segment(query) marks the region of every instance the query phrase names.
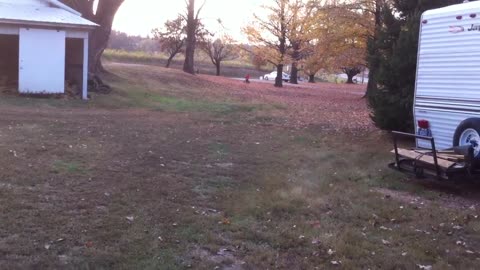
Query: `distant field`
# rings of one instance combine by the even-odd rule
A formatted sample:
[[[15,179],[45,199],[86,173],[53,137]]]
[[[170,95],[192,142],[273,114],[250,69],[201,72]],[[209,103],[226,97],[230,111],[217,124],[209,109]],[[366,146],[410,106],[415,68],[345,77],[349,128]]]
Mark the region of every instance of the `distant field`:
[[[131,63],[155,65],[165,67],[168,57],[164,54],[158,53],[153,54],[139,51],[135,52],[131,52],[115,50],[106,50],[103,56],[105,60],[116,62]],[[262,70],[258,70],[250,63],[247,60],[237,59],[236,60],[226,61],[222,64],[222,76],[233,77],[243,77],[248,74],[255,78],[270,72],[270,69],[266,68]],[[196,65],[201,74],[215,75],[215,68],[208,57],[203,52],[197,51],[196,56]],[[171,67],[177,69],[183,68],[183,55],[180,54],[176,56],[172,62]]]

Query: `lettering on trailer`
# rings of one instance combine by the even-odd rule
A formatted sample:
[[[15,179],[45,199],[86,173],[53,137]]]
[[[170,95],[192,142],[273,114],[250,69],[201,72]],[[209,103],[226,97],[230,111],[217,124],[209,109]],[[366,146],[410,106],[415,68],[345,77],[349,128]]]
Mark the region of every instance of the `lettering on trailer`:
[[[468,31],[480,31],[480,24],[472,24],[470,28],[469,27]]]
[[[456,34],[457,33],[464,32],[464,30],[465,30],[463,26],[450,26],[449,28],[449,32],[452,33]]]

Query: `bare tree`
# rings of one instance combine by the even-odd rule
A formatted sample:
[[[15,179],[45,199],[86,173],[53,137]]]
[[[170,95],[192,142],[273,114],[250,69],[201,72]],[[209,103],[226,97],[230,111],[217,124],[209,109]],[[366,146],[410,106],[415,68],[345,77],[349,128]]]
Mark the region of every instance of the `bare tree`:
[[[107,48],[113,22],[115,15],[122,4],[125,0],[98,0],[98,5],[95,13],[94,8],[95,0],[60,0],[65,4],[82,13],[83,17],[93,22],[97,23],[100,27],[95,28],[90,35],[89,54],[89,72],[91,77],[97,77],[100,72],[105,71],[101,63],[101,57],[105,49]]]
[[[155,29],[152,31],[155,39],[159,41],[162,51],[168,53],[168,58],[166,68],[169,68],[172,61],[175,56],[180,53],[184,51],[184,48],[186,36],[186,28],[185,21],[182,16],[180,16],[174,20],[170,20],[165,23],[163,29]]]
[[[216,68],[216,75],[220,77],[221,71],[221,63],[226,60],[231,60],[237,57],[232,43],[232,39],[228,36],[224,36],[220,38],[215,38],[211,36],[210,37],[203,39],[200,44],[200,48],[207,53],[212,63]]]
[[[197,35],[198,30],[201,24],[200,22],[199,15],[205,3],[205,1],[202,5],[196,12],[195,7],[195,0],[185,0],[187,9],[186,15],[182,15],[186,22],[186,32],[187,36],[186,40],[185,59],[183,71],[191,74],[195,74],[194,63],[194,56],[196,47]]]

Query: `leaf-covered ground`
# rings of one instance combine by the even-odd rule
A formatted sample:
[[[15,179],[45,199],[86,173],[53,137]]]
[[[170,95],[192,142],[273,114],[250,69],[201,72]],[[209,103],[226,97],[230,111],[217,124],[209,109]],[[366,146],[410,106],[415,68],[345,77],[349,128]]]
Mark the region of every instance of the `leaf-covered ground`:
[[[244,83],[239,81],[202,75],[193,77],[173,70],[140,65],[110,64],[108,80],[116,89],[110,96],[94,95],[88,104],[78,100],[36,99],[4,95],[0,98],[0,268],[13,269],[389,269],[476,269],[480,260],[480,226],[477,186],[459,186],[414,180],[385,168],[390,159],[390,137],[372,127],[363,95],[364,87],[330,84],[305,84],[278,89],[265,82]]]

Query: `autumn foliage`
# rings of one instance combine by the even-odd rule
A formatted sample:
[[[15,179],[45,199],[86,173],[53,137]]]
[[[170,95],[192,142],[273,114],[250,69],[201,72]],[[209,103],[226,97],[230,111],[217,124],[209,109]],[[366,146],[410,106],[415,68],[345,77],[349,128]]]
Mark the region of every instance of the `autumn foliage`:
[[[314,77],[318,72],[323,71],[334,73],[343,72],[348,75],[348,82],[353,82],[352,78],[363,70],[366,64],[366,55],[367,41],[374,28],[374,18],[371,13],[364,11],[368,6],[363,3],[338,3],[334,1],[306,0],[277,0],[270,6],[263,7],[268,16],[255,16],[255,20],[243,29],[253,47],[252,52],[259,59],[263,59],[276,67],[279,79],[285,65],[292,65],[291,82],[296,84],[299,71],[309,76],[310,82],[314,82]]]

